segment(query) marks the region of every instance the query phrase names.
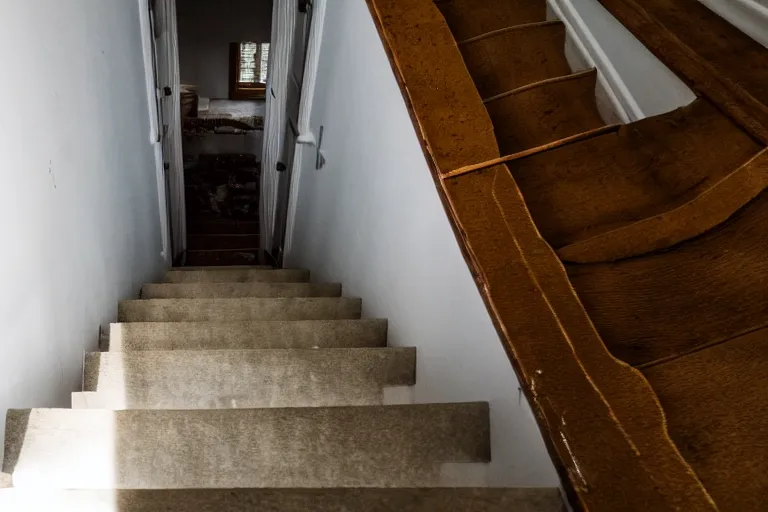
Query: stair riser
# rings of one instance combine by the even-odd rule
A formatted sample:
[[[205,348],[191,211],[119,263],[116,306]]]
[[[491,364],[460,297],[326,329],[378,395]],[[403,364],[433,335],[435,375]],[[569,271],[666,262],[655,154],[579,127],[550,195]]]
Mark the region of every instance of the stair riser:
[[[242,249],[243,250],[191,250],[186,253],[186,264],[203,266],[210,265],[244,265],[255,264],[259,262],[259,251]]]
[[[145,284],[142,289],[142,299],[180,298],[282,298],[305,297],[341,297],[341,284],[272,283],[193,283],[191,284]]]
[[[194,266],[174,267],[169,270],[172,271],[198,271],[202,270],[206,271],[221,270],[275,270],[274,267],[267,265],[236,265],[234,266],[229,265],[225,266]]]
[[[254,222],[252,221],[238,222],[232,221],[228,222],[224,221],[194,221],[188,224],[188,230],[189,234],[218,234],[222,235],[229,234],[255,234],[259,232],[260,227],[258,221]]]
[[[8,413],[4,471],[13,473],[16,488],[89,489],[131,488],[150,489],[288,487],[410,487],[439,485],[440,464],[448,462],[489,462],[490,440],[487,404],[448,404],[443,405],[187,411],[15,410]]]
[[[292,299],[165,299],[126,301],[120,302],[117,319],[121,322],[199,322],[214,321],[225,322],[275,320],[314,320],[359,319],[361,315],[361,303],[360,299],[335,298],[296,298]]]
[[[259,248],[260,240],[259,235],[188,235],[188,240],[187,249],[191,251],[198,250],[211,250],[215,249],[224,250],[247,250],[252,251]]]
[[[415,383],[416,349],[382,349],[292,350],[99,353],[85,355],[84,393],[73,395],[73,408],[142,409],[196,409],[341,406],[346,405],[381,405],[384,387],[411,386]]]
[[[203,282],[218,283],[267,282],[275,283],[280,282],[309,282],[309,271],[288,269],[268,270],[237,268],[229,270],[218,269],[214,270],[173,270],[168,272],[163,281],[167,283],[199,283]]]
[[[272,348],[276,349],[382,347],[387,345],[387,321],[378,319],[315,321],[265,321],[230,323],[207,322],[175,323],[127,323],[110,325],[109,351],[217,350],[228,349],[255,349]]]

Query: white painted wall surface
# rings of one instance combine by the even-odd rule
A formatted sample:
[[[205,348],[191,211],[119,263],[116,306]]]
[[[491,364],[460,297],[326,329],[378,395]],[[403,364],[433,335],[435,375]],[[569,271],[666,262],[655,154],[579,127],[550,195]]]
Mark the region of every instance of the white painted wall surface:
[[[8,408],[68,406],[70,393],[80,389],[83,351],[97,349],[98,326],[115,320],[117,300],[137,295],[141,283],[159,277],[164,269],[154,157],[148,135],[149,125],[138,6],[137,0],[27,0],[0,3],[0,61],[3,67],[0,82],[0,192],[0,288],[0,426]]]
[[[272,0],[177,0],[177,7],[180,50],[180,66],[182,83],[197,85],[200,96],[211,98],[227,98],[229,90],[229,43],[246,41],[259,42],[271,42]]]
[[[346,295],[363,297],[365,317],[387,317],[390,322],[389,341],[392,346],[418,346],[418,364],[415,394],[416,402],[490,401],[491,409],[493,462],[490,467],[490,485],[555,486],[559,482],[526,401],[518,393],[518,382],[464,261],[441,204],[398,87],[364,0],[328,1],[311,124],[314,134],[325,125],[323,145],[329,164],[319,172],[314,169],[315,148],[301,145],[303,151],[293,245],[286,264],[311,268],[315,281],[342,281]]]

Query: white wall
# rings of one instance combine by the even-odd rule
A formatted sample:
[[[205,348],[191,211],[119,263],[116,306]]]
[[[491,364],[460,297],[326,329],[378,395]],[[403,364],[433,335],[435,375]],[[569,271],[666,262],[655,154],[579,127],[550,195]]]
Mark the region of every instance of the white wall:
[[[311,125],[314,132],[325,125],[323,144],[329,164],[320,171],[314,170],[314,148],[304,146],[295,232],[287,264],[311,268],[315,280],[344,282],[345,295],[363,297],[365,316],[390,318],[389,341],[393,346],[418,346],[418,364],[415,394],[416,402],[490,401],[491,407],[493,462],[489,470],[492,485],[553,486],[559,483],[526,400],[518,394],[518,383],[479,294],[465,264],[436,191],[403,100],[364,0],[328,3]]]
[[[177,0],[178,25],[180,50],[180,68],[182,83],[197,85],[199,94],[204,97],[215,98],[227,98],[229,90],[229,45],[233,42],[251,41],[256,42],[269,42],[271,35],[272,11],[272,0]]]
[[[0,60],[3,74],[0,83],[0,188],[3,198],[0,202],[0,284],[0,426],[8,408],[69,406],[69,393],[80,389],[83,351],[97,349],[98,327],[115,319],[118,299],[135,296],[142,282],[159,277],[165,267],[160,229],[157,184],[151,143],[137,1],[48,0],[0,3]]]

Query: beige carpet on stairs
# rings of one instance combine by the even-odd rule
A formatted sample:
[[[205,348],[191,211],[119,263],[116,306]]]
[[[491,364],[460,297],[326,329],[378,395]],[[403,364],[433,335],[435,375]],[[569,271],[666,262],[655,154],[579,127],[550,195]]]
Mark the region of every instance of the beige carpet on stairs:
[[[71,409],[29,409],[8,411],[3,467],[9,481],[0,481],[0,511],[95,512],[225,511],[324,512],[412,511],[561,512],[563,504],[557,489],[486,489],[485,466],[491,459],[489,408],[488,403],[414,404],[410,388],[416,383],[416,349],[386,346],[386,320],[360,318],[360,299],[340,297],[340,284],[307,284],[307,271],[241,268],[171,269],[163,283],[144,285],[144,299],[120,303],[120,323],[111,325],[105,351],[85,355],[82,392],[73,393]]]

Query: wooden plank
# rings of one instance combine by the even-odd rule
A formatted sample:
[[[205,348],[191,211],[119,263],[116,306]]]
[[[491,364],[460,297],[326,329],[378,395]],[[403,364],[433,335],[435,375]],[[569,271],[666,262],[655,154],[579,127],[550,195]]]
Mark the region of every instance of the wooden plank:
[[[701,99],[690,105],[662,115],[648,118],[622,127],[618,131],[510,163],[510,168],[545,239],[557,249],[591,238],[669,211],[692,200],[731,174],[760,151],[762,147],[708,102]]]
[[[497,141],[502,154],[515,153],[550,143],[582,133],[597,129],[605,125],[599,113],[595,96],[596,70],[588,70],[583,72],[546,80],[519,88],[485,103],[494,126]]]
[[[571,74],[571,70],[564,53],[565,43],[565,27],[562,22],[553,21],[523,25],[492,33],[460,43],[459,48],[469,71],[482,97],[487,98],[545,79]]]
[[[446,0],[435,2],[445,18],[457,41],[461,41],[493,31],[517,25],[546,21],[546,0],[492,1],[464,0]]]
[[[768,386],[768,328],[763,328],[725,342],[643,370],[646,376],[658,394],[667,416],[671,435],[680,447],[684,457],[690,462],[723,511],[753,511],[764,510],[768,491],[768,448],[765,442],[765,433],[768,429],[768,417],[765,413],[765,390]]]
[[[765,192],[727,222],[702,236],[679,245],[667,251],[610,263],[583,265],[566,265],[571,281],[603,340],[614,355],[633,365],[647,364],[660,359],[678,355],[707,344],[731,338],[765,323],[768,310],[768,193]]]
[[[752,159],[709,187],[701,190],[693,199],[662,212],[558,249],[558,255],[565,261],[575,263],[594,263],[612,261],[662,250],[705,233],[724,222],[768,187],[768,149],[764,149]]]

